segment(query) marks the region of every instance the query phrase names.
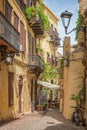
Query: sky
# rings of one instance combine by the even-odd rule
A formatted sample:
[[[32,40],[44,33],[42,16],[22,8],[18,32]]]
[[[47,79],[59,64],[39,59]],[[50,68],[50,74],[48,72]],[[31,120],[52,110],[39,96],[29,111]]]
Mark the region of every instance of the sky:
[[[61,13],[65,11],[66,10],[67,10],[72,13],[73,13],[73,15],[71,19],[70,26],[69,24],[68,32],[72,30],[72,29],[76,27],[76,22],[78,15],[78,0],[44,0],[45,5],[47,5],[54,13],[58,18],[59,19],[58,26],[59,37],[61,38],[61,47],[63,45],[63,41],[65,36],[70,36],[71,38],[71,45],[76,44],[75,37],[75,32],[73,32],[68,35],[65,34],[65,31],[60,17]],[[60,54],[62,50],[62,49],[63,48],[59,48]]]

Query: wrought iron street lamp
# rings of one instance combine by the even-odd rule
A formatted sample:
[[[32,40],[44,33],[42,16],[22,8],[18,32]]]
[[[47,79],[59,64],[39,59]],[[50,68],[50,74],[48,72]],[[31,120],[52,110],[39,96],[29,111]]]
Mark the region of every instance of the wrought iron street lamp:
[[[73,14],[69,12],[66,10],[65,12],[61,13],[61,17],[60,15],[64,28],[65,28],[65,33],[68,34],[67,31],[68,28],[70,23],[71,18]]]
[[[67,11],[67,9],[64,13],[63,11],[60,16],[64,27],[65,29],[65,34],[68,34],[78,29],[82,29],[82,31],[84,32],[85,42],[86,40],[86,29],[87,25],[86,27],[85,25],[74,28],[69,32],[67,32],[70,22],[71,18],[73,14],[70,12]]]

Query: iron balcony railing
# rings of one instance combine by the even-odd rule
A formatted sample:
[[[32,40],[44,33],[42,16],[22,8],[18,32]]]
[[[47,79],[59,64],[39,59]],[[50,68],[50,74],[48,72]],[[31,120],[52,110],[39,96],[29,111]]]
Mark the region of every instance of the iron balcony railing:
[[[43,70],[44,66],[44,62],[43,61],[39,55],[30,55],[32,56],[28,56],[29,60],[28,69],[28,71],[32,69],[32,70],[37,68],[41,70]]]
[[[38,15],[36,16],[32,16],[29,20],[29,24],[36,35],[43,34],[44,33],[44,29],[43,24],[41,19]]]
[[[50,42],[51,42],[55,43],[53,42],[57,43],[54,45],[60,45],[60,40],[59,35],[56,29],[55,30],[52,28],[51,27],[48,33],[50,37]]]
[[[4,40],[12,47],[17,51],[19,51],[19,48],[20,36],[19,32],[13,27],[14,26],[10,24],[10,23],[0,11],[0,38],[2,38]]]

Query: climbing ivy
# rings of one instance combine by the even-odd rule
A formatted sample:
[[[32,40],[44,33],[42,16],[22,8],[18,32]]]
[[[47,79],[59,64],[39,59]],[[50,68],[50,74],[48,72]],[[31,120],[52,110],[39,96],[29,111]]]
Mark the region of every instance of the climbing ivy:
[[[85,100],[85,86],[84,84],[80,90],[77,95],[73,94],[71,95],[70,99],[75,101],[76,102],[76,106],[79,107],[84,107],[82,106],[81,105],[82,101]]]
[[[38,16],[41,18],[45,32],[46,31],[50,29],[50,22],[47,15],[45,15],[43,8],[37,6],[35,7],[31,6],[33,7],[26,8],[25,13],[28,20],[29,20],[33,17]],[[34,24],[33,22],[32,24]]]
[[[79,27],[83,24],[83,17],[80,12],[79,10],[78,15],[78,17],[76,23],[76,29],[77,27],[76,31],[76,35],[75,39],[77,40],[78,39],[79,29],[80,31]]]

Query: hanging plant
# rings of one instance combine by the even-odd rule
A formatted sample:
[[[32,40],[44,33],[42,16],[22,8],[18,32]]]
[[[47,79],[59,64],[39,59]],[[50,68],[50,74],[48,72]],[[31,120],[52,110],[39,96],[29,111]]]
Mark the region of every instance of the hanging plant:
[[[38,53],[43,53],[43,49],[39,46],[41,45],[37,43],[36,45],[36,49]]]
[[[48,18],[45,14],[43,9],[40,7],[29,7],[28,9],[27,7],[25,11],[27,19],[30,20],[31,18],[32,17],[36,17],[34,16],[40,17],[45,31],[49,30],[50,28],[50,23]]]

